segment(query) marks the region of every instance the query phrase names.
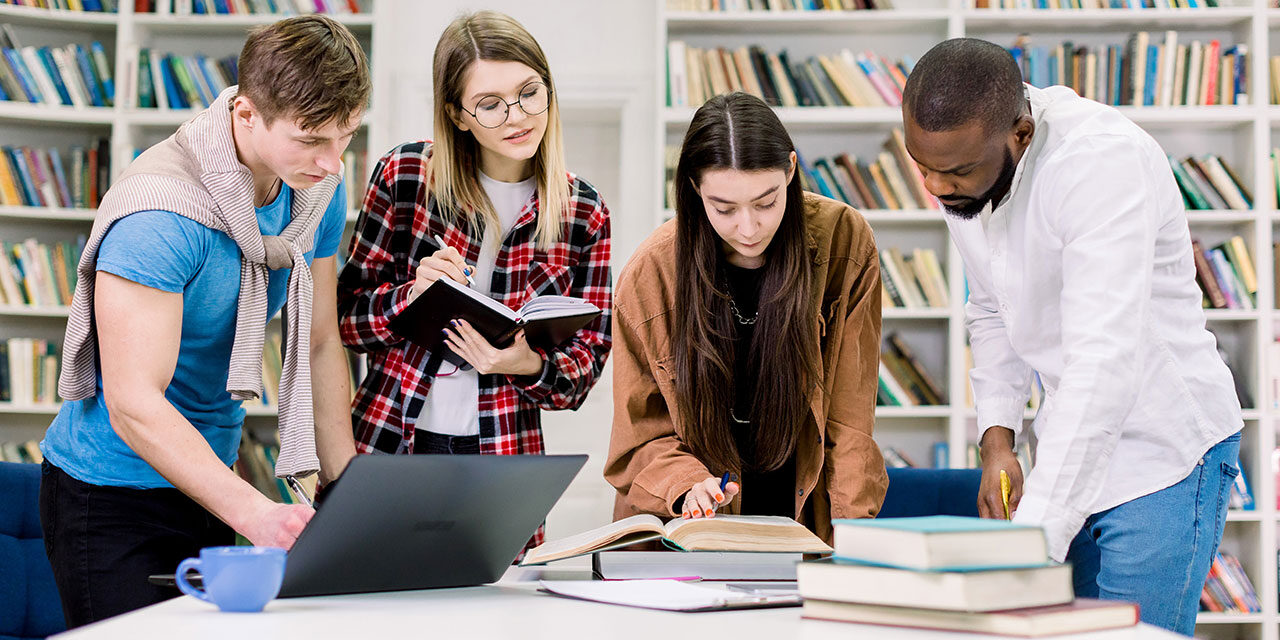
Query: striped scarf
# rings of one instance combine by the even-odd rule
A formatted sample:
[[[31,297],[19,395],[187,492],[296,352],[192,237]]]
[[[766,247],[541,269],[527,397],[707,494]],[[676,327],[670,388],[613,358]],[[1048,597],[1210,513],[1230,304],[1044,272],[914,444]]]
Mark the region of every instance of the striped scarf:
[[[314,187],[293,193],[291,221],[279,236],[261,235],[253,201],[253,174],[238,160],[233,138],[230,106],[238,87],[232,86],[222,92],[210,107],[182,125],[174,135],[144,152],[129,167],[105,195],[95,217],[92,233],[78,264],[78,279],[65,336],[59,392],[64,400],[73,401],[93,397],[96,390],[96,335],[92,312],[97,251],[109,228],[118,220],[135,212],[151,210],[171,211],[232,237],[241,251],[241,278],[235,331],[226,390],[237,400],[258,399],[262,389],[262,360],[268,304],[269,271],[290,268],[285,309],[285,350],[280,386],[279,431],[281,447],[275,470],[277,476],[310,474],[318,471],[309,362],[313,282],[304,254],[312,249],[315,233],[335,191],[341,174],[329,176]]]

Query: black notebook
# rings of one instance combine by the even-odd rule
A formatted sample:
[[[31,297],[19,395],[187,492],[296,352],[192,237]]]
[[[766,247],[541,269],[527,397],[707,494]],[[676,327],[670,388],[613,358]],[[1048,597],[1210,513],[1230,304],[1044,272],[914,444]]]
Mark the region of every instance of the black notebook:
[[[464,368],[470,368],[464,360],[444,345],[443,329],[455,318],[467,321],[494,346],[504,348],[511,344],[517,331],[524,328],[528,342],[535,347],[551,348],[563,343],[601,314],[601,310],[590,302],[576,298],[550,295],[536,297],[515,311],[482,293],[442,276],[431,285],[390,322],[390,328],[395,332],[441,355],[443,360]]]

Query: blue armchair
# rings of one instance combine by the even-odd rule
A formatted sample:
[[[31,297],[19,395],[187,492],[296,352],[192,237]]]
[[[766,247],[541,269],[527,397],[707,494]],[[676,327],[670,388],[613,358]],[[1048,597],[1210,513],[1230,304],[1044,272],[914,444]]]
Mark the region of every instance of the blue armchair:
[[[44,547],[38,509],[40,465],[0,462],[0,535],[0,640],[43,638],[66,629],[58,593]]]
[[[977,499],[981,473],[980,469],[948,469],[888,468],[889,485],[886,496],[878,518],[889,518],[939,515],[978,516]]]

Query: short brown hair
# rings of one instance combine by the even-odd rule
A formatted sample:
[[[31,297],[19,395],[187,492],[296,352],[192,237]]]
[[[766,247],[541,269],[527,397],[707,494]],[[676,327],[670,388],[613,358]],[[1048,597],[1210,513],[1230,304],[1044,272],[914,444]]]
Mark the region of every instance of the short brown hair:
[[[352,116],[368,107],[371,85],[367,59],[358,41],[345,26],[329,17],[319,14],[292,17],[252,29],[238,58],[238,94],[251,100],[268,125],[282,117],[296,118],[304,129],[314,129],[331,122],[347,127]]]

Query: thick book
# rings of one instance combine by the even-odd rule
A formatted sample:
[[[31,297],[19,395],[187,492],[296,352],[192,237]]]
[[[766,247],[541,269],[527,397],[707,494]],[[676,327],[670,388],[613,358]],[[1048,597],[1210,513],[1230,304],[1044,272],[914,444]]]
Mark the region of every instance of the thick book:
[[[978,570],[928,571],[901,569],[833,559],[802,563],[797,566],[797,581],[801,595],[806,599],[958,611],[981,612],[1070,603],[1074,598],[1071,566],[1054,564],[1032,567]]]
[[[547,542],[532,549],[526,555],[520,565],[536,565],[595,552],[614,549],[652,540],[660,540],[677,550],[692,551],[779,552],[830,554],[832,549],[806,528],[790,518],[775,516],[746,516],[718,515],[711,518],[689,519],[676,518],[664,524],[658,517],[647,513],[622,519],[610,524],[562,539]]]
[[[517,332],[523,327],[529,344],[545,348],[552,348],[566,341],[601,314],[601,310],[589,301],[565,296],[540,296],[532,299],[516,312],[480,292],[460,284],[449,278],[440,278],[433,283],[407,307],[391,320],[390,329],[442,356],[444,360],[461,367],[467,363],[443,344],[443,330],[454,319],[465,320],[494,346],[502,348],[509,346]]]
[[[988,634],[1019,637],[1039,637],[1096,631],[1134,626],[1139,622],[1138,606],[1133,603],[1080,598],[1067,604],[980,613],[945,611],[915,607],[896,607],[806,599],[802,616],[806,618],[903,627]]]
[[[953,516],[928,516],[924,517],[873,519],[838,519],[834,521],[835,555],[839,558],[906,569],[937,570],[1001,567],[1039,566],[1048,562],[1047,545],[1043,530],[1038,527],[1016,524],[1009,521]]]
[[[804,554],[781,552],[769,553],[730,551],[726,552],[706,551],[687,553],[668,550],[652,551],[612,550],[592,553],[592,571],[595,577],[604,580],[624,580],[678,578],[684,579],[695,577],[704,581],[785,581],[792,584],[796,579],[796,565],[803,560]]]

